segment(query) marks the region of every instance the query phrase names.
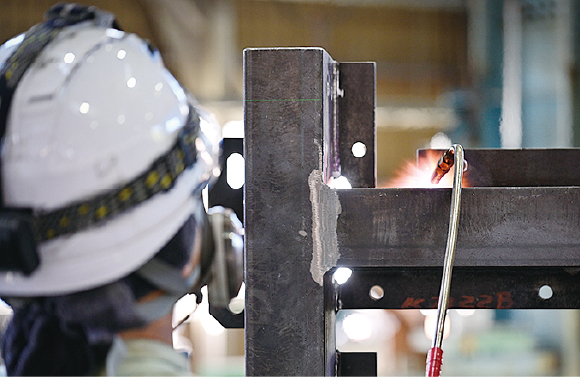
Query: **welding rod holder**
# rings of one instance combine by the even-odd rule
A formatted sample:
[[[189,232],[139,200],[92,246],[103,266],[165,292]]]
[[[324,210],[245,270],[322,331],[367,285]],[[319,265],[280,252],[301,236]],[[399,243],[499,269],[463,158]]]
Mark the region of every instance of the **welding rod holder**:
[[[432,348],[428,353],[426,376],[439,376],[440,372],[443,353],[441,349],[444,331],[444,325],[447,309],[449,305],[449,297],[452,272],[455,254],[460,212],[462,182],[464,167],[464,155],[462,145],[455,144],[449,150],[453,152],[455,168],[452,191],[448,234],[445,253],[443,274],[438,302],[436,329]]]

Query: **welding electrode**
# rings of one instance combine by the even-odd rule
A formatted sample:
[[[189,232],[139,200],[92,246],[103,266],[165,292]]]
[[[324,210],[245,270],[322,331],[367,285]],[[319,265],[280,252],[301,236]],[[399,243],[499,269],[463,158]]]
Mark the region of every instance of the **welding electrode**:
[[[431,184],[438,184],[445,174],[447,174],[453,165],[454,163],[454,152],[453,148],[448,149],[440,158],[431,178]]]
[[[431,180],[435,180],[437,184],[445,174],[449,171],[451,166],[456,165],[454,175],[451,199],[450,217],[447,241],[444,260],[444,268],[437,310],[437,319],[435,333],[432,347],[427,354],[426,373],[426,377],[436,377],[440,376],[443,354],[441,347],[443,338],[445,318],[449,303],[450,284],[455,253],[458,227],[460,210],[460,202],[462,182],[464,167],[463,149],[461,145],[455,144],[441,158]]]

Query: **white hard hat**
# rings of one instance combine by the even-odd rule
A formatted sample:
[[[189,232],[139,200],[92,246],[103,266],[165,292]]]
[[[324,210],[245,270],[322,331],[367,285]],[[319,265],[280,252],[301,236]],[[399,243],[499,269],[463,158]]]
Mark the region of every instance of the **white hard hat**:
[[[200,191],[213,177],[219,175],[219,127],[212,117],[202,111],[164,66],[158,53],[136,35],[84,22],[62,29],[42,50],[21,78],[13,95],[7,119],[1,158],[2,194],[5,208],[31,208],[40,240],[37,248],[40,264],[30,275],[9,271],[0,272],[0,296],[38,296],[64,294],[88,289],[114,281],[134,271],[151,259],[173,236],[192,214],[199,203]],[[7,59],[24,43],[20,36],[0,46],[0,69],[6,70]]]

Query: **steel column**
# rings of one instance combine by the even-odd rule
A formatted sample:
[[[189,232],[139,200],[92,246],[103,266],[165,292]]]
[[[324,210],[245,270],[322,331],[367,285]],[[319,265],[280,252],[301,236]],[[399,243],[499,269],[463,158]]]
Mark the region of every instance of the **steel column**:
[[[335,352],[333,340],[326,341],[327,323],[333,321],[334,311],[326,309],[323,275],[316,256],[313,231],[323,214],[314,215],[313,206],[324,200],[311,192],[322,186],[323,168],[323,132],[333,113],[333,88],[335,63],[324,50],[313,48],[297,49],[249,49],[244,52],[245,80],[245,140],[244,153],[246,158],[245,213],[246,233],[245,240],[246,276],[246,375],[334,375]]]

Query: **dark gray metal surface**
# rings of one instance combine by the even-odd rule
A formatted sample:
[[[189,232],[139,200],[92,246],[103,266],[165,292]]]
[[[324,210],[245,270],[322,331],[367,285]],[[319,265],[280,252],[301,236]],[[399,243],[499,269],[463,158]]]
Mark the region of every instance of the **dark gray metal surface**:
[[[353,376],[357,377],[368,376],[377,376],[377,353],[373,352],[359,352],[357,353],[337,352],[337,376]]]
[[[334,374],[334,342],[326,343],[327,329],[332,327],[334,311],[325,309],[324,286],[312,278],[311,267],[313,256],[313,214],[309,180],[322,180],[323,116],[329,112],[328,79],[333,62],[329,55],[321,49],[249,49],[244,52],[245,68],[245,142],[244,153],[246,157],[245,211],[246,311],[246,375],[315,375]]]
[[[375,119],[375,104],[376,100],[375,75],[376,68],[374,63],[370,62],[362,63],[339,63],[339,84],[341,92],[338,98],[338,140],[341,172],[343,176],[347,177],[352,186],[356,188],[373,188],[376,184],[376,140]],[[352,152],[352,146],[357,142],[362,142],[366,147],[366,154],[362,157],[355,157]]]
[[[535,188],[463,188],[455,266],[580,266],[580,187],[539,187]],[[340,258],[337,265],[365,267],[419,267],[442,266],[449,218],[450,189],[353,189],[337,191],[342,210],[337,222],[337,233]]]
[[[451,283],[450,308],[465,309],[580,309],[580,268],[530,267],[518,267],[474,268],[456,267],[453,272],[453,279]],[[369,268],[355,269],[347,283],[340,286],[338,293],[338,306],[343,309],[433,309],[437,307],[440,280],[442,271],[440,267],[431,268]],[[370,294],[371,289],[378,286],[383,290],[384,296],[379,299],[373,299]],[[539,289],[548,285],[552,291],[552,297],[541,298]]]
[[[467,149],[464,154],[468,164],[468,168],[464,175],[469,184],[474,187],[553,187],[580,186],[580,149]],[[419,150],[417,154],[419,167],[424,166],[429,150]]]

